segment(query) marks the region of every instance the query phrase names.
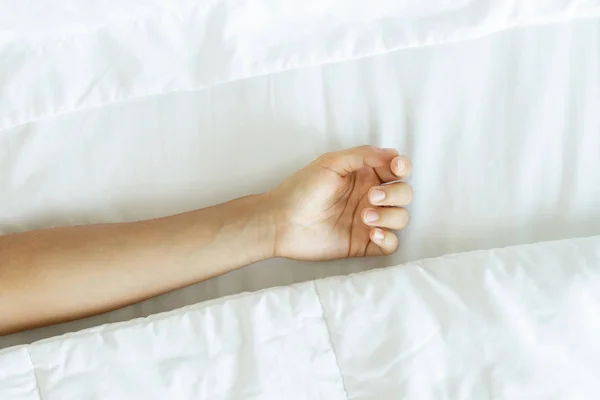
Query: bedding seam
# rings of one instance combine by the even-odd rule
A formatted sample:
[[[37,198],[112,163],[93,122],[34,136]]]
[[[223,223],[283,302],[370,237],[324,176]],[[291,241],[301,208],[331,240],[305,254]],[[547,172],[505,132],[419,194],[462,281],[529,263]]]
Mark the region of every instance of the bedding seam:
[[[244,80],[268,76],[306,68],[312,68],[384,55],[400,51],[435,46],[447,45],[474,40],[516,29],[537,26],[544,26],[564,24],[579,20],[588,20],[600,18],[600,9],[586,14],[576,14],[562,19],[540,18],[522,22],[516,20],[506,21],[502,24],[483,26],[477,31],[460,36],[439,38],[435,40],[427,40],[389,46],[364,53],[359,53],[338,57],[324,57],[320,60],[315,61],[311,60],[307,62],[290,66],[286,66],[268,71],[259,71],[252,74],[223,79],[215,79],[210,83],[194,87],[162,91],[151,93],[143,93],[126,97],[111,99],[103,102],[67,109],[60,109],[33,117],[25,121],[10,123],[6,126],[0,126],[0,133],[10,129],[36,122],[43,119],[59,117],[64,115],[81,111],[85,111],[130,101],[138,101],[155,96],[159,96],[177,93],[197,92],[210,89],[226,84]]]
[[[29,351],[29,346],[25,346],[24,349],[27,355],[29,361],[32,368],[32,371],[34,376],[36,389],[38,394],[39,400],[43,400],[42,392],[40,387],[39,384],[39,379],[37,373],[37,371],[34,365],[33,360]]]
[[[317,281],[313,281],[312,283],[321,309],[323,322],[327,331],[328,340],[331,347],[331,349],[338,371],[346,399],[346,400],[350,400],[348,393],[347,387],[341,369],[340,365],[332,338],[331,332],[327,318],[325,314],[325,310],[320,293],[318,288]]]

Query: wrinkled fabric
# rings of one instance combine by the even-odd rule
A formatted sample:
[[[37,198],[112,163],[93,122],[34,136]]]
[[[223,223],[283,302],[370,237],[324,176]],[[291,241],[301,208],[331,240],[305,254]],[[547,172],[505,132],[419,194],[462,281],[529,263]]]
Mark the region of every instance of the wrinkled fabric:
[[[101,326],[0,352],[0,398],[16,400],[122,399],[318,399],[346,400],[421,399],[597,399],[600,383],[600,236],[446,256],[394,267],[232,296],[129,322]]]
[[[553,0],[540,5],[516,0],[505,0],[492,3],[480,0],[445,0],[433,2],[383,0],[374,5],[369,1],[311,0],[295,0],[282,3],[275,0],[235,0],[225,1],[159,0],[130,2],[87,0],[44,0],[37,2],[34,11],[28,2],[0,0],[0,57],[2,61],[0,130],[41,118],[124,100],[184,90],[195,90],[226,82],[308,66],[384,53],[398,49],[463,40],[518,26],[553,23],[600,16],[600,1]]]
[[[413,159],[415,196],[410,227],[400,234],[401,249],[392,257],[317,263],[270,260],[118,311],[71,323],[0,338],[2,348],[96,325],[150,315],[221,296],[371,269],[449,253],[600,234],[600,73],[600,2],[559,0],[541,2],[519,1],[295,1],[198,0],[108,1],[42,0],[35,3],[0,0],[0,233],[5,234],[50,226],[137,220],[173,214],[273,188],[281,180],[322,153],[364,143],[397,148]]]

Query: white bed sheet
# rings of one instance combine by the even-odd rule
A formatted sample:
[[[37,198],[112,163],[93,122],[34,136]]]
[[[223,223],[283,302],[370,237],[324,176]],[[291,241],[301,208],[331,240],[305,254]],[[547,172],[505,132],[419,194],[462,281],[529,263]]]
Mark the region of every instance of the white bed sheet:
[[[8,233],[48,226],[148,218],[184,211],[269,188],[322,152],[365,143],[398,148],[414,159],[412,224],[401,236],[401,250],[390,258],[307,264],[275,259],[122,310],[77,322],[0,338],[0,348],[76,329],[142,316],[225,295],[394,264],[454,252],[600,233],[600,37],[599,2],[554,1],[542,6],[527,2],[442,2],[431,5],[353,2],[331,22],[319,19],[317,11],[340,11],[341,2],[290,2],[290,9],[273,7],[271,16],[257,25],[244,25],[246,13],[259,15],[272,3],[264,2],[213,2],[203,8],[192,2],[134,2],[104,9],[100,2],[45,1],[40,4],[69,4],[50,13],[43,24],[29,23],[29,10],[3,0],[0,8],[23,18],[0,18],[0,96],[0,233]],[[214,29],[195,36],[192,22],[210,21]]]
[[[0,398],[14,400],[149,399],[271,399],[382,400],[395,399],[596,400],[600,387],[600,236],[454,255],[343,277],[337,277],[219,299],[143,319],[99,327],[0,352]]]

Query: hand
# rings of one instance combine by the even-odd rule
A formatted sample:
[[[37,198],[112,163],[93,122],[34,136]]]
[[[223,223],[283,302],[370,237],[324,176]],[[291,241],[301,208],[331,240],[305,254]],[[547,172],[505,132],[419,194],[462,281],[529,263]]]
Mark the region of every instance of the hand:
[[[289,178],[270,194],[275,213],[276,230],[274,252],[276,256],[300,260],[329,260],[348,257],[386,255],[393,253],[398,248],[398,239],[391,230],[403,229],[409,222],[410,217],[408,211],[401,207],[410,204],[413,194],[412,189],[407,183],[395,181],[407,178],[411,172],[411,162],[393,149],[381,149],[370,146],[363,146],[343,151],[325,154]]]

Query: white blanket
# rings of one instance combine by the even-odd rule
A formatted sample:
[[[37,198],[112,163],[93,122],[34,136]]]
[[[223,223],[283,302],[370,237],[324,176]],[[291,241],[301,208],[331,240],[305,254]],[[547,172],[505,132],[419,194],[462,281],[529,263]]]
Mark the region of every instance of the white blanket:
[[[143,316],[216,297],[404,262],[448,253],[599,234],[600,226],[600,1],[443,0],[437,1],[279,0],[39,0],[35,2],[0,0],[0,233],[8,233],[48,226],[151,218],[205,206],[249,193],[267,190],[320,153],[364,143],[398,148],[414,160],[412,224],[401,236],[401,249],[394,257],[321,264],[270,261],[115,312],[74,323],[0,338],[0,348],[99,324]]]
[[[343,277],[337,277],[225,298],[119,324],[106,325],[0,352],[0,399],[23,400],[144,399],[268,399],[385,400],[392,399],[597,400],[600,389],[600,237],[594,237],[454,255]]]

